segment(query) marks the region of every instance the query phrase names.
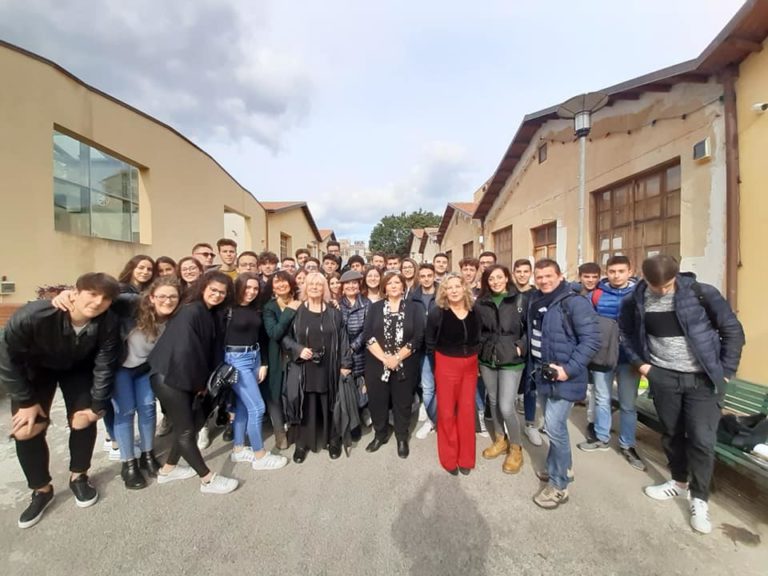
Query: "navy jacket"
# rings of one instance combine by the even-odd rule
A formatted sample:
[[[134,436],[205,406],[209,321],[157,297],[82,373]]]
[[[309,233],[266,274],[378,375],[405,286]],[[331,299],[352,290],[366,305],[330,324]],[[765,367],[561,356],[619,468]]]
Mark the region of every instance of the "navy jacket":
[[[534,384],[538,391],[546,396],[573,401],[585,399],[588,379],[587,367],[595,353],[600,349],[601,340],[597,317],[590,303],[584,298],[577,296],[568,286],[555,297],[544,315],[542,326],[542,364],[552,363],[562,366],[568,376],[568,380],[561,382],[553,382],[543,379],[540,369],[533,371]],[[534,305],[541,293],[537,290],[531,294],[528,310],[528,342],[532,339],[533,324],[531,320],[537,315]],[[539,362],[532,357],[528,357],[531,362]]]
[[[714,319],[716,326],[712,325],[707,311],[692,287],[696,281],[696,276],[691,273],[677,274],[675,285],[675,313],[691,348],[698,361],[715,387],[716,392],[724,394],[724,378],[730,378],[736,373],[745,341],[742,325],[727,302],[716,288],[699,282],[700,289]],[[644,298],[647,285],[646,280],[641,280],[632,295],[623,300],[619,323],[622,346],[630,363],[636,366],[651,363],[645,327],[645,315]]]

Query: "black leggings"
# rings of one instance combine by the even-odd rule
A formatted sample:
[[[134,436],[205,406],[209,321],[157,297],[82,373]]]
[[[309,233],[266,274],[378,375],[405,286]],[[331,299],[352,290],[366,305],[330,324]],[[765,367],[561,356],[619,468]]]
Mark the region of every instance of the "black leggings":
[[[205,422],[205,417],[202,410],[195,410],[193,406],[195,397],[194,393],[177,389],[167,385],[162,374],[151,374],[150,380],[153,391],[164,409],[173,426],[172,439],[172,445],[166,463],[173,466],[178,464],[180,457],[184,458],[200,477],[208,475],[210,471],[205,463],[196,441],[197,432],[201,429]]]

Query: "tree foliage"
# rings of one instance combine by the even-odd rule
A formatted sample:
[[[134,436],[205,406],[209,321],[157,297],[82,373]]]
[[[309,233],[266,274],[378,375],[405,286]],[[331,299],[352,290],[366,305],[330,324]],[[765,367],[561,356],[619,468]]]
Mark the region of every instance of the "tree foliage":
[[[411,230],[416,228],[437,227],[441,221],[441,216],[420,209],[409,214],[403,212],[399,215],[393,215],[384,216],[372,231],[369,242],[369,248],[372,252],[379,251],[389,254],[396,254],[407,257],[409,251],[408,238]]]

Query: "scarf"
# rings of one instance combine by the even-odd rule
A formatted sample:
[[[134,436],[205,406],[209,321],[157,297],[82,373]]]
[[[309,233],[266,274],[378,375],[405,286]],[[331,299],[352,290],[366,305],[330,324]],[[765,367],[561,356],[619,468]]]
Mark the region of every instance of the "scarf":
[[[384,352],[391,355],[395,355],[402,347],[404,342],[404,318],[405,300],[401,299],[398,311],[391,310],[389,299],[385,301],[383,313],[384,336],[382,346]],[[381,380],[386,382],[389,381],[391,371],[385,367]]]

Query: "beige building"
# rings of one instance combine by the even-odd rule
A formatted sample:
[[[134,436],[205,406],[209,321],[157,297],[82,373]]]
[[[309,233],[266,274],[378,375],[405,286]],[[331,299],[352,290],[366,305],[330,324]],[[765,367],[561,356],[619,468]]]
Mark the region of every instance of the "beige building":
[[[294,255],[296,250],[300,248],[307,248],[314,257],[322,257],[320,250],[321,236],[319,231],[306,202],[289,201],[285,202],[261,202],[267,214],[267,240],[271,250],[277,254],[281,259],[288,255]]]
[[[422,261],[422,254],[420,250],[421,242],[425,232],[423,228],[419,228],[417,229],[412,229],[408,238],[408,256],[420,264]]]
[[[331,229],[319,229],[320,242],[318,247],[319,253],[321,257],[328,253],[328,249],[327,249],[329,241],[337,241],[334,231]]]
[[[474,218],[473,215],[479,204],[472,202],[450,202],[447,206],[438,229],[437,240],[440,246],[440,251],[445,253],[449,260],[449,270],[457,269],[460,259],[479,256],[480,241],[482,234],[482,228],[480,220]]]
[[[419,247],[421,258],[420,262],[427,263],[432,263],[435,255],[440,252],[440,248],[438,240],[438,228],[434,227],[428,227],[423,229],[424,230]]]
[[[174,129],[140,111],[88,85],[54,63],[9,44],[0,42],[0,77],[4,78],[0,96],[0,202],[0,274],[6,281],[0,303],[21,303],[34,298],[37,286],[73,282],[79,274],[92,270],[118,274],[127,260],[137,254],[168,255],[176,259],[189,254],[194,243],[202,241],[214,244],[218,238],[237,232],[240,249],[263,250],[267,244],[265,208],[229,174],[213,158]]]

